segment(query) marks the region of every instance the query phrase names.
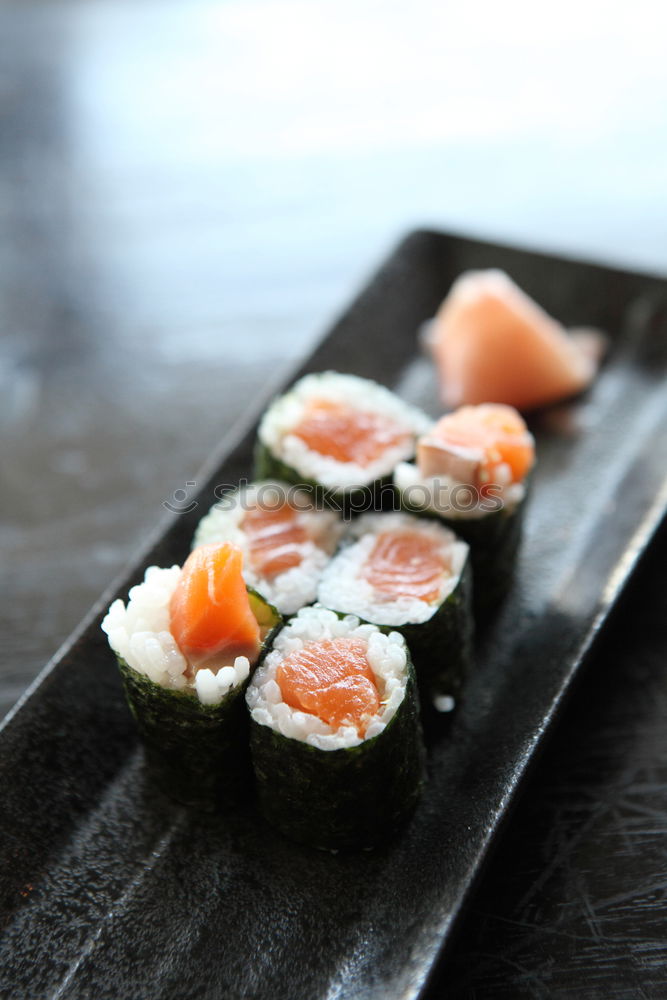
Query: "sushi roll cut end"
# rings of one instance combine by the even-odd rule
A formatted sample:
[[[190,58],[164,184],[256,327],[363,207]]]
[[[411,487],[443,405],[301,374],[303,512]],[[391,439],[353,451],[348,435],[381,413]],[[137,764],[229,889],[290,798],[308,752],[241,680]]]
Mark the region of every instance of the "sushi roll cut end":
[[[534,441],[523,420],[514,408],[500,404],[482,404],[478,406],[465,406],[441,418],[428,433],[419,439],[417,447],[417,466],[423,479],[443,475],[463,483],[480,488],[491,483],[502,485],[522,482],[534,464]]]
[[[388,627],[396,627],[428,621],[456,587],[467,558],[468,546],[447,528],[436,522],[398,512],[361,515],[350,526],[347,542],[325,570],[317,593],[320,603],[339,612],[355,614],[365,621]]]
[[[527,480],[535,461],[535,443],[521,415],[512,407],[503,404],[487,403],[476,406],[464,406],[442,417],[417,441],[417,464],[399,463],[395,471],[394,480],[407,508],[427,510],[453,522],[481,518],[493,511],[511,512],[525,497]]]
[[[327,493],[338,494],[367,488],[390,476],[395,463],[413,457],[416,436],[428,427],[428,419],[385,388],[367,379],[334,372],[325,372],[304,377],[270,406],[260,424],[258,444],[258,464],[260,474],[280,475],[291,482],[314,485]]]
[[[318,593],[320,602],[340,613],[351,613],[384,629],[397,628],[406,639],[414,662],[421,691],[428,702],[444,697],[457,698],[471,665],[473,625],[470,603],[469,547],[449,529],[436,521],[404,513],[362,515],[350,527],[348,541],[324,572]]]

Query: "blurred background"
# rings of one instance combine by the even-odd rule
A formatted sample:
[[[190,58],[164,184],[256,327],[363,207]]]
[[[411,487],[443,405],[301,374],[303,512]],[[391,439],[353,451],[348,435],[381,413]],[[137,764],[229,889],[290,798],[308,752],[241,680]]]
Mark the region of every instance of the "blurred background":
[[[410,228],[426,225],[665,273],[667,266],[667,68],[663,16],[655,2],[463,3],[263,0],[5,0],[0,9],[0,417],[2,429],[2,661],[0,665],[0,713],[6,711],[163,514],[161,503],[196,477],[198,467],[249,405],[256,389],[294,365],[394,244]]]

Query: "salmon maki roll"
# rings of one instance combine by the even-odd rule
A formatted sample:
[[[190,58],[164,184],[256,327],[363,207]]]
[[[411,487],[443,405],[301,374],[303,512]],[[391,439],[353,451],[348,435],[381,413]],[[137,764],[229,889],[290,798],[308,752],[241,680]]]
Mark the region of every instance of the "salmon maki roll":
[[[338,545],[343,529],[343,522],[337,513],[327,508],[318,508],[311,493],[284,482],[265,481],[248,484],[226,493],[200,522],[193,541],[193,546],[230,541],[243,551],[243,574],[247,584],[252,587],[283,614],[290,615],[315,600],[318,582],[322,572]]]
[[[318,602],[341,613],[351,613],[385,629],[392,628],[401,632],[407,641],[423,695],[440,711],[452,709],[471,665],[473,628],[472,607],[472,581],[468,545],[444,525],[405,513],[365,514],[351,523],[345,545],[325,570],[318,591]]]
[[[408,818],[418,799],[423,777],[424,758],[414,673],[406,643],[398,631],[387,634],[353,616],[340,617],[332,611],[316,606],[302,609],[276,636],[274,644],[249,685],[246,697],[251,719],[251,751],[261,809],[266,819],[288,837],[318,848],[333,850],[373,847],[394,834]]]
[[[384,387],[367,379],[334,372],[307,375],[270,405],[259,425],[255,472],[259,478],[273,478],[310,486],[333,507],[340,510],[370,508],[382,498],[383,490],[392,496],[391,474],[396,463],[414,457],[417,436],[428,428],[429,421],[421,412],[409,406]]]
[[[474,583],[474,601],[477,612],[483,615],[496,606],[510,585],[521,535],[521,527],[531,472],[535,461],[535,442],[520,414],[510,406],[489,403],[476,406],[464,406],[440,419],[417,443],[417,464],[399,463],[395,471],[394,481],[405,509],[439,518],[470,545]]]
[[[261,658],[264,647],[281,621],[279,613],[258,595],[246,588],[242,573],[242,551],[230,544],[204,546],[193,552],[183,567],[149,567],[142,582],[130,590],[127,606],[121,599],[114,601],[101,625],[117,657],[126,695],[145,746],[148,764],[163,789],[179,801],[209,809],[237,797],[248,784],[247,721],[243,698],[250,675]]]

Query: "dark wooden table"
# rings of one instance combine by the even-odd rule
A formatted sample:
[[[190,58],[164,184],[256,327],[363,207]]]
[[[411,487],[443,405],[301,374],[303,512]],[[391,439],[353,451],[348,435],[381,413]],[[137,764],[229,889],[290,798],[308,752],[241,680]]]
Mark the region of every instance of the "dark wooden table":
[[[0,16],[0,413],[2,424],[2,565],[0,710],[7,710],[160,518],[163,503],[196,479],[198,467],[265,382],[290,369],[401,232],[423,222],[665,270],[667,145],[655,122],[663,121],[667,79],[659,32],[632,36],[641,18],[635,7],[600,20],[585,11],[542,26],[491,13],[480,29],[471,13],[367,3],[119,3],[98,0],[4,3]],[[433,994],[455,997],[663,997],[667,995],[667,874],[667,602],[663,577],[667,539],[662,537],[598,649],[488,868]]]

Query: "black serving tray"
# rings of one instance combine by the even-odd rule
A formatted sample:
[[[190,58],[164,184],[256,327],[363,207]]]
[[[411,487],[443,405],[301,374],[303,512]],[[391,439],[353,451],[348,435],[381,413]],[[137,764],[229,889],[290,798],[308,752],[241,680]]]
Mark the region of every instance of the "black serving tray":
[[[595,325],[610,333],[610,354],[592,390],[578,401],[544,411],[531,421],[539,456],[515,587],[480,639],[477,664],[457,713],[428,725],[429,779],[421,804],[405,833],[383,850],[355,855],[323,854],[293,845],[262,824],[251,805],[227,817],[203,817],[167,801],[148,782],[114,662],[98,624],[114,593],[107,593],[0,728],[0,904],[3,938],[0,948],[0,996],[30,1000],[193,998],[324,1000],[414,998],[422,993],[526,771],[587,652],[663,516],[666,504],[667,436],[667,283],[657,278],[431,232],[415,232],[402,243],[297,374],[331,367],[378,379],[436,415],[438,407],[434,372],[417,348],[416,330],[433,312],[454,278],[466,268],[499,266],[566,325]],[[277,386],[272,386],[208,465],[197,511],[171,516],[118,590],[123,596],[150,563],[168,565],[185,558],[196,520],[214,499],[213,487],[249,475],[256,418]]]

